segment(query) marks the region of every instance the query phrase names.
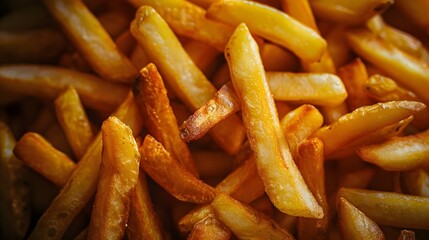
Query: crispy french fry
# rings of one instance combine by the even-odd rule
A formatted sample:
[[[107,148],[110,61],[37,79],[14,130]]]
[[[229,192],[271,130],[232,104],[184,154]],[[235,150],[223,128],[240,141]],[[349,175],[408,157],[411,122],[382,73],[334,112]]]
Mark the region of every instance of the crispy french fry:
[[[63,89],[70,85],[74,87],[78,93],[84,105],[94,109],[109,112],[113,111],[121,102],[126,97],[127,90],[124,86],[108,83],[97,77],[92,75],[63,68],[41,65],[4,65],[0,67],[0,88],[26,95],[52,99],[56,98]]]
[[[0,216],[1,221],[0,232],[0,237],[6,239],[24,239],[30,225],[29,189],[26,183],[27,174],[23,163],[13,155],[13,149],[15,146],[15,139],[9,127],[4,123],[0,121],[0,209],[2,213]]]
[[[342,197],[352,204],[367,216],[378,224],[405,228],[428,229],[429,227],[429,198],[408,195],[396,193],[388,192],[373,191],[360,189],[347,188],[343,188],[338,192],[338,197]]]
[[[58,186],[62,186],[66,183],[77,165],[66,155],[62,152],[56,149],[46,140],[40,135],[36,133],[28,132],[18,141],[14,149],[14,154],[28,166]]]
[[[293,160],[283,133],[281,129],[274,103],[270,93],[259,54],[257,45],[245,24],[242,24],[237,27],[226,48],[225,54],[230,70],[233,85],[242,104],[242,111],[244,123],[252,150],[255,152],[257,167],[267,193],[274,205],[281,211],[291,215],[319,218],[323,217],[323,211],[311,193],[306,185]]]
[[[252,238],[259,239],[263,239],[267,238],[272,239],[295,239],[287,231],[283,229],[272,220],[261,213],[243,204],[227,195],[228,194],[220,193],[213,201],[211,205],[217,218],[222,222],[240,239],[247,239]]]
[[[336,150],[341,148],[356,139],[383,127],[399,122],[399,121],[407,118],[425,107],[424,103],[409,101],[393,101],[385,103],[379,103],[369,106],[365,106],[357,109],[351,113],[343,116],[333,123],[318,130],[313,136],[318,137],[324,142],[325,150],[325,154],[328,155]],[[342,137],[336,137],[340,135]]]
[[[202,106],[215,95],[216,90],[213,86],[195,65],[183,49],[174,34],[158,13],[152,8],[147,6],[143,6],[137,11],[135,20],[131,23],[131,31],[133,35],[149,57],[157,66],[164,78],[173,89],[177,95],[191,110],[195,110]],[[210,134],[219,145],[226,151],[231,154],[237,153],[245,136],[244,129],[241,122],[238,117],[233,115],[214,127]],[[167,42],[162,39],[169,39]]]
[[[98,134],[89,148],[77,165],[71,176],[60,192],[39,220],[29,238],[32,239],[61,239],[63,235],[72,221],[85,206],[95,193],[97,187],[99,171],[101,160],[101,153],[102,149],[101,138],[101,134]],[[113,115],[118,117],[121,121],[128,125],[136,135],[143,129],[143,123],[141,118],[141,114],[137,105],[131,93],[128,96]]]
[[[160,143],[151,136],[147,135],[142,145],[139,149],[142,157],[141,166],[149,176],[175,197],[180,200],[196,203],[206,203],[211,201],[217,193],[217,191],[194,176],[174,159],[172,157],[169,152],[165,150],[161,143]],[[170,174],[174,171],[174,175]]]
[[[55,105],[57,118],[59,123],[64,131],[64,132],[76,158],[80,160],[85,153],[88,147],[94,139],[94,135],[91,128],[91,124],[88,119],[79,98],[78,94],[75,89],[71,86],[69,87],[62,93],[59,96],[55,101]]]
[[[286,14],[276,9],[256,3],[248,1],[232,0],[224,0],[213,3],[207,11],[207,15],[210,17],[228,24],[235,26],[243,22],[247,24],[252,33],[259,35],[290,50],[294,53],[302,60],[306,62],[314,62],[319,60],[326,48],[326,41],[319,36],[317,32],[295,20]]]
[[[368,217],[344,198],[340,198],[339,203],[339,219],[340,229],[342,237],[346,240],[357,239],[380,239],[378,240],[385,239],[383,233],[376,223]]]
[[[421,169],[416,169],[411,171],[401,172],[401,178],[404,186],[410,194],[415,195],[427,197],[429,197],[429,175],[425,170],[420,168]]]
[[[195,224],[192,230],[187,239],[190,240],[196,240],[215,239],[219,240],[226,239],[224,240],[230,239],[231,234],[230,230],[225,227],[213,214],[211,214],[206,217],[200,221]]]
[[[110,117],[102,123],[102,159],[100,173],[100,177],[94,202],[94,206],[92,210],[91,219],[88,230],[88,239],[107,239],[105,238],[119,239],[123,237],[128,219],[130,206],[133,199],[134,190],[138,180],[140,156],[137,144],[134,138],[132,130],[116,117]]]
[[[361,158],[363,160],[374,164],[388,171],[403,171],[410,170],[422,166],[429,166],[429,129],[428,131],[402,137],[395,137],[380,143],[361,147],[357,149],[357,153]]]
[[[166,150],[170,153],[172,158],[176,160],[195,176],[198,177],[198,171],[187,146],[180,137],[179,128],[174,114],[170,106],[170,102],[162,78],[154,64],[148,64],[147,66],[140,70],[140,76],[136,81],[133,87],[134,96],[142,111],[148,132],[164,146]]]
[[[72,1],[64,0],[43,0],[50,12],[63,28],[68,36],[80,52],[96,72],[108,80],[124,83],[130,83],[137,74],[137,71],[127,57],[121,52],[117,48],[115,44],[108,34],[95,17],[83,3],[81,0]]]

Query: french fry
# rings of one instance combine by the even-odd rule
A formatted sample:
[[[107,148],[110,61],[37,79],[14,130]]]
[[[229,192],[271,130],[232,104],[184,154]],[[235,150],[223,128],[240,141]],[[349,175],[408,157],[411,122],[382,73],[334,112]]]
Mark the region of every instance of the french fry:
[[[351,239],[385,239],[384,234],[375,222],[369,218],[363,213],[344,198],[340,198],[338,210],[339,214],[339,219],[340,229],[342,237],[346,240]]]
[[[132,199],[133,201],[134,190],[138,180],[140,156],[137,144],[135,140],[131,129],[115,117],[110,117],[104,121],[101,129],[102,135],[102,159],[100,173],[100,177],[92,211],[90,224],[88,230],[88,239],[107,239],[105,238],[119,239],[123,237],[128,219]]]
[[[324,36],[327,42],[327,50],[329,53],[335,66],[340,67],[346,64],[352,60],[353,54],[349,46],[345,40],[345,35],[346,27],[343,25],[334,25]]]
[[[357,149],[357,153],[361,158],[363,160],[374,164],[388,171],[403,171],[410,170],[422,166],[429,166],[429,131],[419,133],[402,137],[392,138],[380,143],[364,146]]]
[[[123,32],[128,29],[131,18],[126,11],[114,10],[108,10],[96,16],[98,21],[102,25],[105,30],[112,38],[116,38],[117,36]]]
[[[102,149],[101,138],[101,134],[98,134],[89,148],[77,165],[75,169],[65,185],[46,211],[39,220],[29,238],[32,239],[61,239],[70,224],[75,217],[86,205],[90,200],[95,192],[97,187],[99,171],[101,160],[101,153]],[[132,129],[133,133],[137,134],[143,129],[143,124],[138,107],[132,95],[131,93],[128,96],[113,115],[117,117]]]
[[[147,66],[140,70],[140,75],[137,79],[133,87],[133,94],[142,111],[148,132],[164,146],[166,150],[170,153],[172,158],[176,160],[195,176],[198,177],[198,171],[187,146],[180,137],[179,128],[174,114],[170,106],[170,102],[167,96],[167,91],[165,88],[162,78],[154,64],[148,64]]]
[[[81,103],[78,95],[76,91],[73,87],[68,87],[55,101],[55,105],[57,118],[59,123],[64,131],[70,145],[76,158],[80,160],[85,153],[88,147],[94,139],[94,135],[91,128],[91,124],[88,119]]]
[[[306,62],[314,62],[320,59],[326,47],[326,41],[318,35],[318,33],[307,27],[279,10],[260,4],[248,1],[230,0],[214,2],[207,11],[207,15],[210,17],[228,24],[235,26],[243,22],[247,24],[250,30],[255,34],[280,45],[290,50],[294,53],[302,60]]]
[[[399,235],[397,240],[415,240],[415,235],[414,231],[408,230],[401,230],[400,235]]]
[[[58,186],[64,186],[75,169],[76,165],[67,155],[56,149],[46,140],[40,135],[36,133],[28,132],[18,141],[14,149],[14,154],[28,166]]]
[[[211,205],[217,218],[222,222],[240,239],[250,239],[248,238],[263,239],[267,238],[272,239],[295,239],[289,233],[274,222],[273,220],[254,210],[250,206],[246,206],[226,194],[220,193],[213,201]]]
[[[373,191],[360,189],[347,188],[343,188],[338,192],[338,197],[342,197],[345,199],[371,219],[375,221],[377,224],[404,228],[429,229],[429,198],[408,195],[396,193],[388,192]]]
[[[27,173],[23,163],[13,155],[13,149],[15,145],[15,139],[9,127],[4,123],[0,121],[0,209],[2,213],[0,217],[1,221],[0,232],[0,237],[6,239],[24,239],[30,225],[29,189],[26,183]]]
[[[222,54],[218,50],[200,41],[193,40],[188,42],[183,46],[189,56],[200,70],[207,76],[211,76],[216,67],[216,59]]]
[[[129,30],[125,30],[127,31],[124,31],[115,38],[115,43],[120,50],[125,54],[128,56],[130,56],[133,49],[136,45],[136,41],[135,40],[131,34]]]
[[[195,65],[183,49],[174,34],[158,13],[152,8],[147,6],[143,6],[136,12],[136,17],[132,23],[130,28],[133,35],[149,57],[156,65],[166,81],[174,90],[179,99],[187,105],[189,109],[195,110],[202,106],[215,95],[216,90],[213,86]],[[244,129],[241,122],[237,116],[231,116],[215,127],[209,133],[219,145],[227,152],[234,155],[238,150],[245,137]],[[165,41],[161,39],[169,39],[169,41]]]
[[[257,45],[251,36],[249,31],[245,24],[242,24],[237,27],[226,48],[225,54],[230,70],[233,85],[242,104],[242,111],[245,129],[246,129],[250,145],[255,154],[259,174],[265,186],[265,190],[273,203],[280,211],[292,215],[319,218],[323,217],[323,211],[311,193],[306,185],[293,160],[283,133],[281,129],[274,103],[270,93],[259,54]]]
[[[206,217],[200,221],[195,224],[192,230],[187,239],[190,240],[197,240],[202,239],[200,240],[209,239],[216,239],[220,240],[225,239],[225,240],[230,239],[231,234],[230,230],[225,227],[213,214],[211,214]]]
[[[148,134],[139,150],[142,157],[141,166],[149,176],[176,198],[182,201],[186,201],[196,203],[206,203],[211,201],[217,193],[217,191],[194,176],[174,159],[172,157],[169,152],[165,150],[161,143],[160,143]],[[170,174],[172,172],[176,173],[174,175]]]
[[[137,71],[127,57],[123,53],[119,51],[111,38],[95,17],[83,3],[81,0],[74,1],[62,0],[43,0],[44,3],[50,12],[63,28],[66,33],[79,51],[85,58],[94,70],[104,78],[115,82],[130,83],[137,74]]]
[[[343,116],[333,123],[318,130],[313,136],[318,137],[324,142],[325,150],[325,154],[328,155],[356,139],[383,127],[391,125],[412,115],[425,107],[424,103],[409,101],[392,101],[385,103],[379,103],[369,106],[365,106],[357,109],[351,113]],[[341,134],[341,138],[335,137]]]
[[[11,91],[26,95],[51,99],[55,99],[59,94],[63,90],[69,85],[73,86],[79,94],[84,105],[97,110],[109,112],[113,111],[124,99],[128,90],[123,86],[106,82],[95,76],[88,74],[63,68],[43,65],[2,65],[0,68],[0,87],[5,90]]]
[[[419,196],[428,197],[429,197],[429,175],[425,170],[420,168],[421,169],[417,169],[410,171],[401,172],[401,178],[404,186],[410,194]]]

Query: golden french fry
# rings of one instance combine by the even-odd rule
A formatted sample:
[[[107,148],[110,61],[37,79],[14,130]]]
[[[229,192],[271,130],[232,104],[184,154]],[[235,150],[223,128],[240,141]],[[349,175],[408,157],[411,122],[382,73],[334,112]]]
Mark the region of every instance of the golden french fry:
[[[59,94],[63,90],[69,85],[73,86],[79,94],[84,105],[94,109],[109,112],[113,111],[124,99],[128,90],[123,86],[106,82],[95,76],[88,74],[64,68],[41,65],[2,65],[0,68],[0,86],[2,89],[19,93],[26,95],[51,99],[55,99]]]
[[[242,24],[237,27],[226,48],[225,54],[230,70],[233,85],[242,104],[242,111],[244,123],[252,150],[255,152],[257,167],[267,193],[274,205],[281,211],[291,215],[319,218],[323,217],[323,211],[311,193],[306,185],[293,160],[284,135],[281,129],[274,103],[266,80],[257,45],[245,24]]]
[[[186,53],[173,33],[167,24],[153,8],[147,6],[143,6],[137,11],[135,20],[131,23],[131,31],[133,35],[149,57],[154,62],[169,85],[174,89],[175,93],[191,110],[195,110],[202,106],[215,95],[216,90],[199,69],[195,65]],[[233,115],[214,127],[210,134],[219,145],[226,151],[231,154],[237,153],[245,136],[244,129],[241,122],[238,117]],[[169,39],[165,42],[163,39]]]
[[[64,0],[44,0],[44,2],[50,12],[63,28],[66,33],[76,47],[96,72],[108,80],[125,83],[131,83],[137,74],[137,71],[127,57],[117,49],[116,45],[102,26],[81,0],[72,1]]]
[[[149,176],[175,197],[180,200],[196,203],[206,203],[211,201],[217,193],[217,191],[194,176],[183,166],[179,164],[161,144],[151,136],[147,135],[142,145],[139,150],[142,157],[141,166]]]
[[[110,117],[102,123],[102,158],[99,181],[92,211],[90,224],[88,230],[88,239],[107,239],[105,238],[119,239],[123,237],[128,219],[130,206],[133,200],[134,190],[138,180],[140,156],[137,144],[134,138],[132,130],[116,117]]]
[[[91,128],[91,124],[88,119],[79,98],[78,94],[73,86],[69,86],[64,92],[59,95],[55,102],[56,113],[58,121],[64,131],[68,141],[71,147],[76,158],[79,159],[84,155],[88,147],[94,139],[94,135]]]
[[[420,166],[429,166],[429,129],[428,131],[402,137],[398,137],[392,138],[380,143],[364,146],[357,149],[357,153],[361,158],[363,160],[374,164],[388,171],[402,171],[411,170]]]
[[[231,234],[230,230],[225,227],[213,214],[211,214],[206,217],[200,221],[195,224],[192,230],[187,239],[190,240],[195,240],[216,239],[220,240],[224,239],[226,240],[230,239],[231,235]]]
[[[179,128],[174,114],[170,106],[170,102],[162,78],[154,64],[148,64],[147,66],[140,70],[140,75],[137,79],[133,87],[134,96],[142,111],[148,132],[164,146],[167,151],[171,154],[172,158],[176,160],[198,178],[198,171],[187,146],[180,137]]]
[[[409,101],[393,101],[385,103],[379,103],[369,106],[365,106],[357,109],[351,113],[344,115],[335,122],[318,130],[313,136],[320,138],[324,143],[325,149],[324,151],[327,156],[336,150],[341,148],[356,139],[383,127],[399,122],[399,121],[407,118],[425,107],[424,103]]]
[[[345,33],[346,27],[343,25],[333,25],[330,29],[324,36],[327,42],[327,50],[333,61],[335,66],[339,67],[344,65],[351,61],[353,56],[352,52],[349,46],[345,40]]]
[[[13,134],[7,125],[0,121],[0,209],[2,213],[0,216],[1,221],[0,232],[0,238],[7,239],[24,239],[30,224],[29,190],[26,183],[27,173],[23,163],[13,155],[13,149],[15,146],[15,140]]]
[[[408,195],[396,193],[365,190],[361,189],[343,188],[338,192],[338,197],[342,197],[356,207],[368,217],[376,222],[377,224],[391,226],[406,228],[427,229],[429,228],[429,198]]]
[[[326,124],[331,124],[335,122],[343,116],[349,112],[348,109],[347,105],[345,102],[341,103],[341,104],[333,106],[324,106],[320,108],[322,114],[324,118],[324,122],[328,123]]]
[[[369,239],[380,240],[385,239],[383,233],[376,223],[345,199],[341,197],[339,201],[338,213],[339,215],[339,224],[342,237],[346,240],[357,239]]]
[[[416,169],[411,171],[401,172],[401,176],[403,183],[404,187],[407,189],[410,194],[415,195],[427,197],[429,197],[429,175],[425,170],[420,168],[421,169]]]
[[[271,219],[253,209],[249,206],[243,204],[224,193],[220,193],[213,201],[211,205],[216,216],[223,223],[240,239],[250,239],[248,238],[263,239],[267,238],[272,239],[295,239],[290,234]]]
[[[326,41],[319,36],[317,32],[295,20],[286,14],[274,8],[253,2],[236,0],[224,0],[213,3],[207,11],[208,16],[215,19],[234,26],[244,22],[254,34],[258,35],[282,46],[290,50],[306,62],[314,62],[319,60],[326,48]]]
[[[76,164],[66,155],[62,152],[56,149],[46,140],[40,135],[36,133],[28,132],[18,141],[14,149],[14,154],[28,166],[52,182],[58,186],[63,186],[68,181],[76,166]]]

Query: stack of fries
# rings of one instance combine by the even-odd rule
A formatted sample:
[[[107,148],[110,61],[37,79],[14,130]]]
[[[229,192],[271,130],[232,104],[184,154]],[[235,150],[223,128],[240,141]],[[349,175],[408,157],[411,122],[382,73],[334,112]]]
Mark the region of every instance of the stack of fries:
[[[381,0],[257,0],[66,0],[10,1],[1,2],[0,36],[0,239],[332,239],[429,239],[429,129],[429,39],[429,0]]]

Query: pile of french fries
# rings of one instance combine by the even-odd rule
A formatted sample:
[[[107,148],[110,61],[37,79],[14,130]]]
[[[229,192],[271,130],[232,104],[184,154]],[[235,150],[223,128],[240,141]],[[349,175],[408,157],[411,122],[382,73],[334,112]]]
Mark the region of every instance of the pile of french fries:
[[[0,30],[0,239],[333,239],[429,239],[429,108],[429,1],[425,0],[343,0],[126,0],[70,0],[16,1],[1,2]]]

